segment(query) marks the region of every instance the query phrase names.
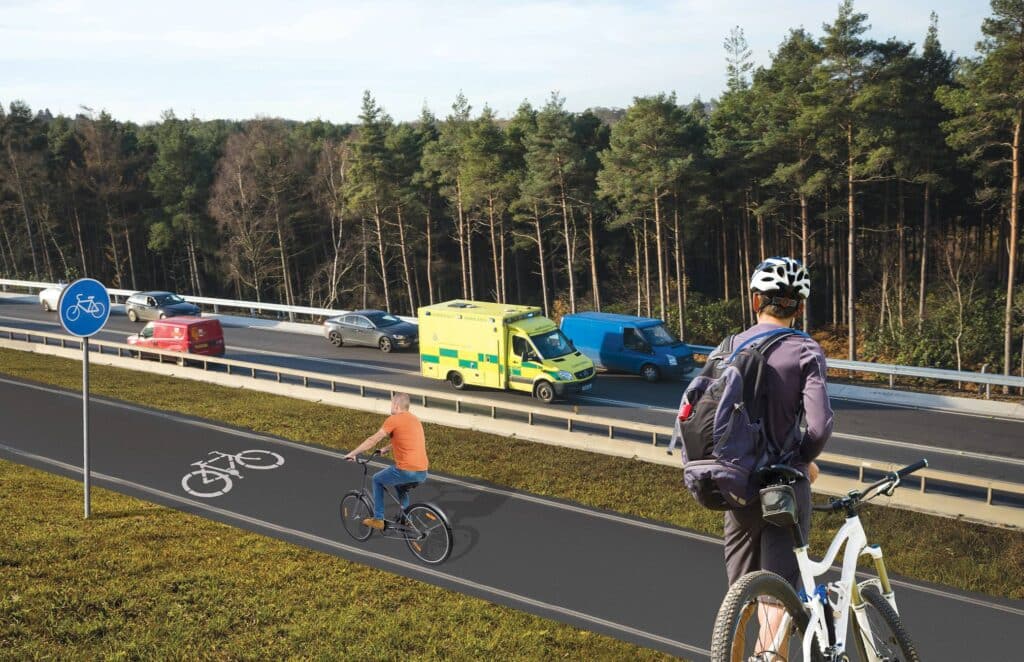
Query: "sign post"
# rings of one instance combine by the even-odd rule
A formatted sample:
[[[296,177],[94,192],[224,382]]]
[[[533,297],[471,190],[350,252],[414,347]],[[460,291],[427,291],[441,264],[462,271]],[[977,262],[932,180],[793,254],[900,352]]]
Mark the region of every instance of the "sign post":
[[[84,494],[84,516],[88,519],[90,515],[89,416],[89,351],[88,338],[99,332],[107,322],[110,312],[110,298],[105,286],[93,279],[83,278],[73,282],[62,291],[58,304],[58,310],[61,324],[67,332],[82,339],[83,359],[83,472]]]

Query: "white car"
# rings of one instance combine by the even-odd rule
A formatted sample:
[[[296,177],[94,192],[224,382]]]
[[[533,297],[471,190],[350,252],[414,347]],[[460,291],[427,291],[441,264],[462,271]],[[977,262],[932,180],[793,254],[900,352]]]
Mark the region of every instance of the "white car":
[[[57,311],[59,299],[63,290],[67,285],[61,284],[54,287],[50,287],[43,290],[39,293],[39,302],[45,312]]]

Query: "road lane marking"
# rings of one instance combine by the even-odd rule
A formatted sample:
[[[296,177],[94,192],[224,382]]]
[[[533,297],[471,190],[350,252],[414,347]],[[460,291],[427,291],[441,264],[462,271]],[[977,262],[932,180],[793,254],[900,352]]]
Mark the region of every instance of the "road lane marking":
[[[710,656],[709,650],[578,611],[470,580],[451,574],[306,532],[294,529],[210,505],[130,481],[98,472],[90,472],[97,479],[116,485],[133,489],[195,509],[214,514],[226,519],[247,524],[254,527],[301,539],[305,541],[398,567],[416,574],[421,574],[517,603],[545,610],[645,640],[699,655]],[[82,471],[80,467],[0,444],[0,450],[38,462],[61,468],[72,473]]]

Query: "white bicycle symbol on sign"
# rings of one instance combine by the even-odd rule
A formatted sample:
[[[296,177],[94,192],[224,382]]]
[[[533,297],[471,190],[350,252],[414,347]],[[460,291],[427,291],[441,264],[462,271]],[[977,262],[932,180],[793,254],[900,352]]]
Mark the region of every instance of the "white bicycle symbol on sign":
[[[220,496],[231,490],[234,478],[243,479],[242,475],[236,467],[258,470],[276,469],[284,464],[284,458],[276,453],[263,450],[246,450],[235,454],[226,453],[219,451],[211,451],[209,459],[192,463],[197,469],[185,475],[181,482],[182,488],[188,493],[198,497],[209,498]],[[226,459],[226,466],[218,466],[214,464]]]
[[[92,315],[95,319],[102,319],[105,312],[105,307],[103,303],[95,301],[93,295],[83,298],[83,294],[76,294],[76,303],[71,305],[66,308],[65,313],[67,319],[72,322],[78,319],[82,312]]]

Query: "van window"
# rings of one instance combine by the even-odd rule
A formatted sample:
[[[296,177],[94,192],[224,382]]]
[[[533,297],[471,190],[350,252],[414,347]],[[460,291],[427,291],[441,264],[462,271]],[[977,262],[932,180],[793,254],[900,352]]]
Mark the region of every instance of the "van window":
[[[141,338],[151,338],[153,335],[154,327],[151,323],[143,328],[139,334]]]
[[[648,347],[647,344],[636,329],[631,327],[624,328],[623,339],[624,347],[630,350],[644,352],[648,351]]]
[[[521,358],[525,356],[528,346],[526,339],[520,336],[513,336],[512,341],[512,345],[513,353]]]
[[[676,344],[680,341],[662,324],[656,326],[645,328],[642,332],[645,339],[653,346],[664,346]]]

